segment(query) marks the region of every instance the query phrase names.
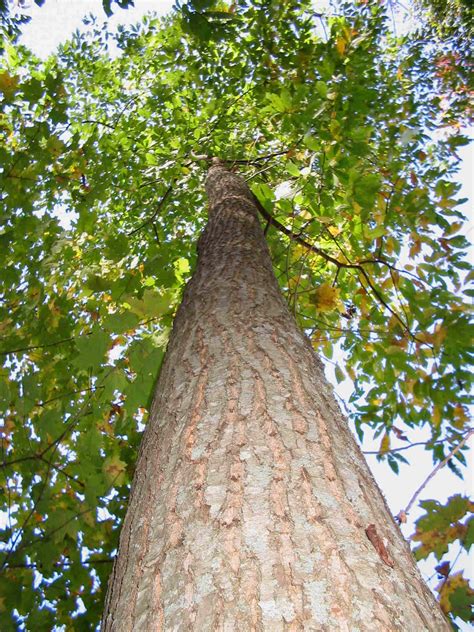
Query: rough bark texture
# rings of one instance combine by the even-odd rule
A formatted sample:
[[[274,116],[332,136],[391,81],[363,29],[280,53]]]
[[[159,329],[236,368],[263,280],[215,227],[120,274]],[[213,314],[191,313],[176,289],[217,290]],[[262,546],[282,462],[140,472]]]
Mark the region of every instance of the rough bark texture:
[[[243,179],[214,164],[207,179],[211,219],[199,241],[199,263],[177,315],[140,454],[129,507],[121,536],[119,553],[109,585],[103,624],[103,631],[277,631],[282,630],[444,632],[450,628],[420,576],[408,548],[394,522],[326,382],[320,362],[292,318],[278,288],[252,196]]]

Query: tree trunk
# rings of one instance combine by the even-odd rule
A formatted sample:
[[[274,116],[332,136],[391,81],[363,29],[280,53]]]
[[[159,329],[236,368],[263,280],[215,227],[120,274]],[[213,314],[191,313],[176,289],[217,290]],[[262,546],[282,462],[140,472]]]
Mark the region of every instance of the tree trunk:
[[[206,185],[210,203],[209,222],[198,243],[199,262],[178,312],[142,444],[116,563],[110,580],[102,629],[106,631],[277,631],[282,630],[411,632],[451,630],[433,597],[429,592],[337,405],[322,368],[309,343],[297,327],[279,291],[252,194],[243,179],[215,163],[210,169]]]

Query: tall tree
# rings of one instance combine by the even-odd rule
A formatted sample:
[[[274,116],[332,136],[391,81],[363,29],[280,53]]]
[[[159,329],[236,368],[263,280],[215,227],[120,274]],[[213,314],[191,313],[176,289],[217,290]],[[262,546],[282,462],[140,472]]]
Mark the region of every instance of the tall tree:
[[[308,340],[302,335],[281,296],[259,219],[256,202],[245,181],[218,163],[210,168],[207,180],[210,219],[198,243],[199,262],[178,311],[138,459],[132,493],[106,601],[103,630],[343,630],[447,630],[451,629],[417,572],[413,558],[393,520],[343,417]]]
[[[457,149],[468,141],[458,128],[469,112],[462,74],[433,63],[439,50],[409,38],[394,39],[382,5],[361,1],[340,4],[337,13],[325,19],[314,13],[310,2],[242,1],[226,7],[201,0],[161,21],[148,19],[113,36],[96,23],[43,64],[21,46],[6,45],[0,72],[2,186],[0,344],[3,366],[0,372],[2,506],[1,597],[2,629],[92,629],[100,620],[107,581],[118,542],[141,435],[175,311],[196,264],[195,241],[205,224],[204,180],[210,156],[219,156],[246,179],[255,195],[278,283],[292,314],[317,351],[336,364],[336,377],[355,379],[352,422],[360,438],[373,432],[379,445],[378,456],[397,471],[421,427],[427,431],[426,445],[437,467],[444,463],[456,473],[465,462],[469,369],[468,271],[456,183]],[[471,593],[464,575],[444,562],[454,543],[468,550],[472,541],[472,503],[457,494],[446,502],[423,501],[426,513],[417,526],[417,557],[436,556],[441,561],[439,590],[443,611],[469,619]],[[375,555],[371,541],[360,532],[369,555]],[[344,360],[332,353],[343,346]]]

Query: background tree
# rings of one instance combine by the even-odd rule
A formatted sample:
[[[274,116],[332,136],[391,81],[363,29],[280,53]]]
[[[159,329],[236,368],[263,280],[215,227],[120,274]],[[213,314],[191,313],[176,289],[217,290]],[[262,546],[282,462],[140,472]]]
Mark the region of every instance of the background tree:
[[[145,19],[139,27],[120,30],[115,39],[121,54],[111,61],[106,52],[110,35],[99,27],[65,45],[59,55],[41,63],[23,48],[6,45],[0,80],[2,103],[2,286],[8,289],[0,306],[3,366],[0,385],[4,423],[2,433],[2,502],[6,516],[1,580],[2,628],[51,629],[54,624],[86,630],[99,621],[106,582],[128,496],[129,483],[152,389],[181,291],[195,264],[195,238],[204,225],[203,179],[208,164],[198,156],[219,156],[237,164],[258,198],[277,277],[295,316],[318,350],[330,359],[336,343],[342,345],[347,361],[335,371],[355,379],[354,420],[359,435],[371,428],[380,438],[380,456],[396,469],[412,429],[428,425],[433,435],[427,446],[438,464],[455,451],[448,464],[464,464],[469,377],[468,267],[454,182],[458,147],[468,142],[458,128],[468,115],[465,83],[447,91],[445,80],[418,39],[396,39],[390,32],[382,5],[364,2],[340,4],[337,14],[324,21],[303,3],[265,1],[216,7],[205,1],[163,21]],[[429,503],[425,520],[418,523],[419,557],[434,551],[440,558],[457,538],[467,550],[472,540],[471,504],[456,496],[445,506]],[[445,568],[440,588],[444,610],[469,619],[471,593],[464,577]],[[203,13],[208,28],[197,28]]]
[[[425,22],[436,32],[442,37],[456,36],[459,44],[462,37],[466,38],[465,45],[469,46],[469,37],[472,37],[472,33],[474,25],[473,18],[473,9],[472,4],[467,0],[448,0],[443,2],[439,0],[417,0],[414,8],[418,8]]]

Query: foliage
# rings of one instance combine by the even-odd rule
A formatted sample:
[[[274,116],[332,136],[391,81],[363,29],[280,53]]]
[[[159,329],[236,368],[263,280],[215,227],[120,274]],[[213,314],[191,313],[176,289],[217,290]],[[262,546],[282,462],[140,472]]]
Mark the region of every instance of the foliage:
[[[134,6],[134,0],[102,0],[102,3],[105,14],[110,17],[113,13],[112,9],[112,5],[116,3],[119,8],[125,9],[130,6]]]
[[[474,503],[459,494],[449,498],[447,504],[443,505],[436,500],[427,500],[420,503],[426,512],[417,522],[416,532],[413,539],[421,543],[414,552],[417,559],[424,559],[433,553],[439,562],[448,552],[449,546],[457,540],[468,553],[474,541]],[[474,621],[472,609],[474,602],[474,592],[470,587],[462,572],[451,573],[451,565],[449,561],[444,561],[435,568],[441,581],[437,588],[440,598],[440,604],[446,614],[450,613],[465,621]]]
[[[441,89],[439,95],[444,103],[445,118],[455,125],[462,122],[466,113],[470,111],[469,100],[472,90],[472,68],[474,62],[472,44],[474,33],[474,10],[471,0],[414,0],[415,13],[418,20],[418,27],[417,38],[420,46],[425,52],[423,56],[434,64]],[[456,107],[452,102],[450,97],[455,94],[459,97],[464,93],[464,101],[460,107]]]
[[[418,0],[414,3],[421,11],[425,13],[425,18],[424,22],[435,30],[443,37],[461,34],[467,37],[472,36],[474,24],[473,18],[474,14],[473,6],[471,0]]]
[[[458,126],[468,115],[464,79],[451,67],[437,75],[438,47],[427,48],[416,39],[393,37],[382,4],[363,1],[339,4],[338,13],[325,19],[313,12],[310,2],[258,0],[227,5],[196,0],[163,21],[146,18],[138,27],[120,29],[115,37],[96,24],[44,63],[20,46],[6,45],[0,72],[2,195],[0,345],[3,367],[0,371],[2,509],[6,516],[0,595],[3,628],[89,630],[97,624],[151,394],[181,292],[195,265],[195,238],[205,223],[204,179],[209,157],[219,156],[247,177],[261,209],[277,277],[298,322],[326,359],[341,345],[347,359],[335,375],[354,379],[354,419],[360,438],[368,428],[382,438],[380,454],[396,470],[402,458],[392,444],[410,439],[411,429],[430,428],[431,438],[426,446],[437,464],[466,436],[470,372],[469,271],[457,185],[451,180],[458,163],[457,149],[468,142]],[[453,577],[444,586],[446,612],[464,612],[463,587]],[[120,52],[112,59],[107,50],[112,41]],[[465,464],[464,448],[452,460]],[[430,550],[441,550],[432,533]]]
[[[23,25],[29,22],[29,17],[21,12],[13,13],[11,11],[12,0],[0,0],[0,52],[4,52],[3,43],[4,39],[11,40],[16,40],[20,34]],[[40,5],[44,3],[44,0],[35,0],[36,5]]]

